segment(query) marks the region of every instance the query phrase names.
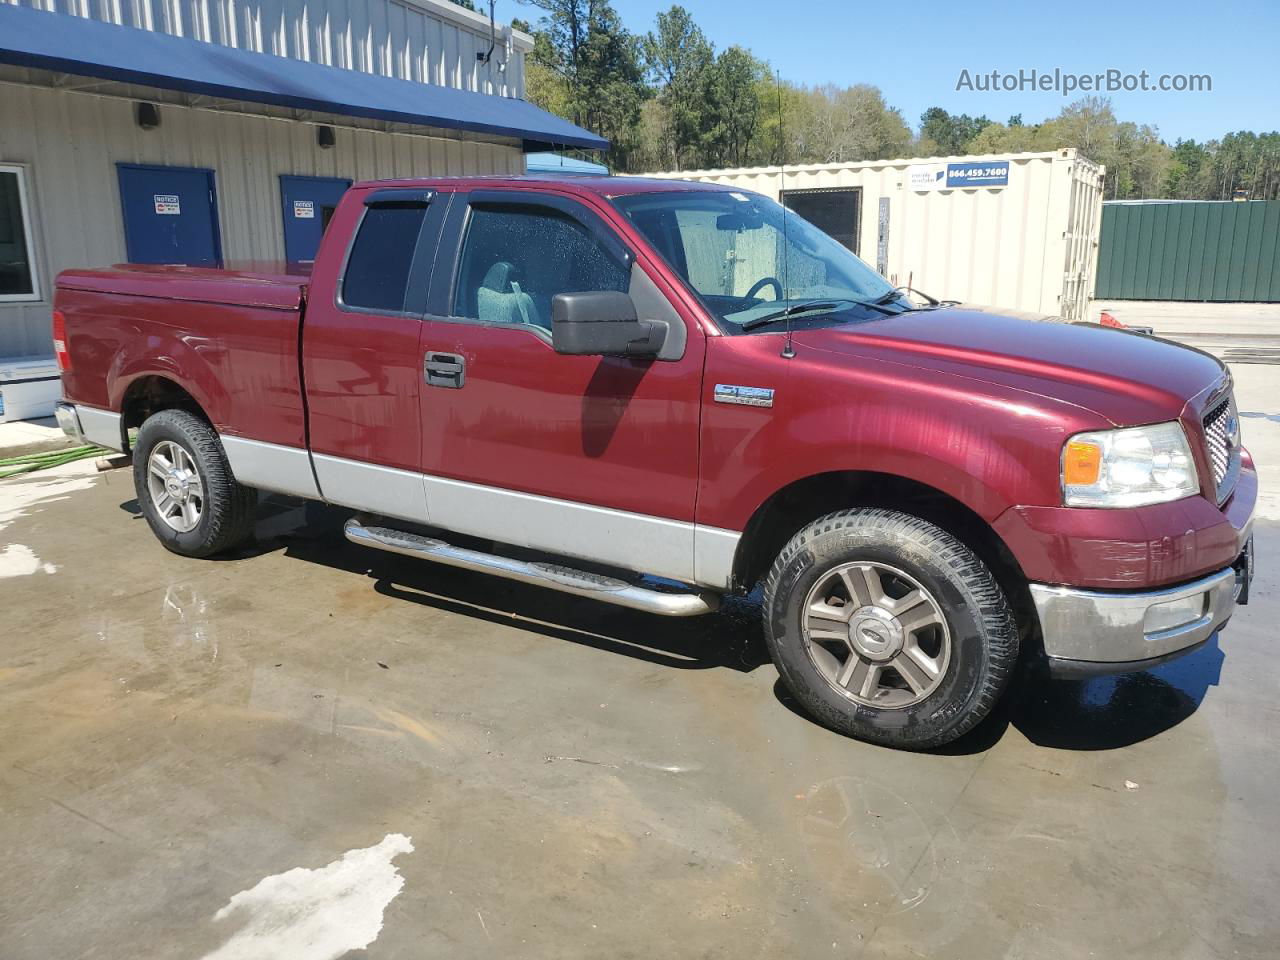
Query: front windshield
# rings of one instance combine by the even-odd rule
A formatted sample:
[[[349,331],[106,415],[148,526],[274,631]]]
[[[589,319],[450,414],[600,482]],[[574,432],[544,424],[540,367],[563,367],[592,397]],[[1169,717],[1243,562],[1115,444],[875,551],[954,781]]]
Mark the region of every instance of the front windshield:
[[[700,297],[726,332],[739,334],[790,308],[794,317],[820,315],[825,318],[866,319],[869,311],[860,309],[842,316],[840,312],[890,297],[894,288],[853,253],[799,216],[764,196],[734,191],[691,190],[627,195],[614,198],[615,204]]]

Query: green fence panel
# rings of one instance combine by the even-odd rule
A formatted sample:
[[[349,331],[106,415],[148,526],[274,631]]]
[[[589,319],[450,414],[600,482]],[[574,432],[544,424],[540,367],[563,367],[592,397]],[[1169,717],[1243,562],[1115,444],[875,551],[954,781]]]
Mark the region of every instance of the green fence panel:
[[[1102,299],[1171,300],[1236,302],[1280,302],[1280,200],[1276,201],[1104,204],[1102,215],[1095,298]]]

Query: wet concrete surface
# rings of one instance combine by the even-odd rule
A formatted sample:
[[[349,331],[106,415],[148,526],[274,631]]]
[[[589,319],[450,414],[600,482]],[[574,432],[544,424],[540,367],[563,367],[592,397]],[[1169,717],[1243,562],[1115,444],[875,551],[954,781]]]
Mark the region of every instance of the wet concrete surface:
[[[896,752],[847,740],[812,723],[784,694],[763,649],[757,605],[738,601],[717,617],[675,622],[359,548],[341,539],[343,513],[274,499],[263,504],[257,545],[230,559],[195,562],[165,553],[138,516],[128,470],[97,475],[80,466],[6,482],[0,499],[0,823],[0,959],[331,957],[368,942],[367,957],[1275,958],[1280,940],[1280,828],[1276,634],[1280,530],[1261,520],[1254,599],[1214,644],[1151,672],[1085,682],[1028,682],[961,743],[931,755]]]

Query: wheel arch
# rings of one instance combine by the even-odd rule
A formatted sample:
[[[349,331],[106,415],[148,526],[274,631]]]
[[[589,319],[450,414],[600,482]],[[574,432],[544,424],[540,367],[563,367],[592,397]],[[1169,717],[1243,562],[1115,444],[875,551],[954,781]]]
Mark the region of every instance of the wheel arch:
[[[878,507],[894,509],[925,519],[957,537],[974,551],[992,571],[1014,609],[1019,624],[1029,628],[1038,622],[1025,575],[1011,550],[990,524],[969,506],[943,490],[910,478],[874,471],[845,470],[816,474],[794,481],[779,489],[758,507],[747,523],[735,553],[732,582],[747,590],[764,577],[784,545],[801,528],[826,514],[853,507]]]
[[[184,387],[169,377],[157,374],[145,374],[137,377],[128,384],[121,398],[121,427],[127,444],[129,430],[140,426],[151,416],[164,410],[173,409],[185,410],[212,425],[212,420],[197,399]]]

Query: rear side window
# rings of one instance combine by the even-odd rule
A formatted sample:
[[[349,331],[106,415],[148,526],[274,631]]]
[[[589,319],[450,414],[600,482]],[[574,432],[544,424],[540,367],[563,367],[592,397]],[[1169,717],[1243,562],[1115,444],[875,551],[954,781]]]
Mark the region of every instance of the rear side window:
[[[426,212],[425,205],[394,205],[371,206],[365,212],[349,257],[342,285],[342,303],[347,307],[382,312],[399,312],[405,309],[406,291],[418,239]]]

